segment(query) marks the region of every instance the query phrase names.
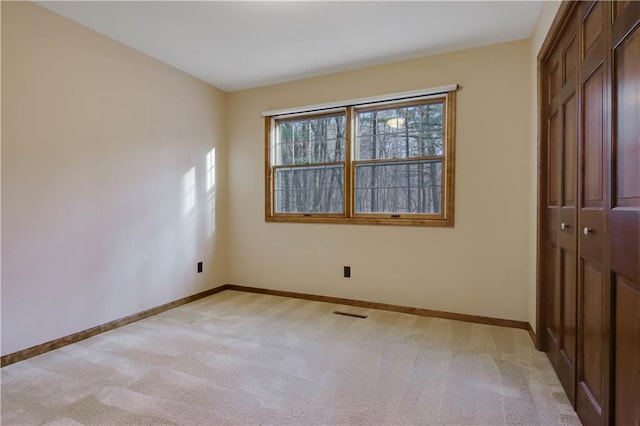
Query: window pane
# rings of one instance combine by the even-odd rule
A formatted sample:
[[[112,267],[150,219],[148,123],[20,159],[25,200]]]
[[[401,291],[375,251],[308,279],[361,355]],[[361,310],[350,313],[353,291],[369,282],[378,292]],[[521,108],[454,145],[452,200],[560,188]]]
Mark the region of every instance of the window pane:
[[[275,144],[275,165],[314,164],[340,161],[344,161],[345,149],[346,117],[344,113],[310,118],[302,118],[277,121],[278,139]]]
[[[342,213],[344,196],[343,187],[343,165],[323,166],[276,169],[275,178],[275,212],[280,213]]]
[[[400,214],[404,213],[423,214],[440,214],[442,207],[442,160],[424,160],[422,161],[415,161],[391,163],[371,163],[357,164],[355,171],[355,212],[360,213],[379,213]]]
[[[358,122],[356,129],[356,156],[358,160],[405,158],[425,156],[443,155],[443,142],[444,102],[430,102],[421,105],[417,105],[379,109],[372,111],[357,112]]]

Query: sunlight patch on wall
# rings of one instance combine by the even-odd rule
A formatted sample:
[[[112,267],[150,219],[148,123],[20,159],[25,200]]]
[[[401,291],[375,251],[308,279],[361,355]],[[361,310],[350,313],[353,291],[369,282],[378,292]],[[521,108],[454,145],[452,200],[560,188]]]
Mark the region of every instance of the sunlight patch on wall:
[[[192,213],[195,207],[196,199],[196,188],[195,167],[193,167],[184,175],[184,192],[185,196],[184,203],[184,216],[187,216]]]
[[[185,262],[183,266],[185,271],[191,274],[196,269],[192,269],[197,259],[198,251],[198,227],[197,195],[196,166],[190,168],[183,178],[183,207],[184,227],[182,231],[182,236],[184,243],[182,250]]]
[[[207,191],[215,190],[215,148],[207,153],[206,160],[206,169],[207,185],[206,187]]]
[[[213,236],[215,229],[215,189],[216,180],[215,175],[216,171],[215,168],[216,158],[215,160],[216,149],[212,148],[206,155],[206,187],[207,193],[206,204],[207,208],[206,215],[207,215],[206,222],[206,228],[207,236],[209,237]]]

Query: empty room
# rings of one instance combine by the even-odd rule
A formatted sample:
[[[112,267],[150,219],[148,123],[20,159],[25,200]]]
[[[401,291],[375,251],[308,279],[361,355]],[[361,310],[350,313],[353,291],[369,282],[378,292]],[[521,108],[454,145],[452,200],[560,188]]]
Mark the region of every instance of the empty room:
[[[640,1],[1,1],[1,423],[8,425],[282,425],[640,425]]]

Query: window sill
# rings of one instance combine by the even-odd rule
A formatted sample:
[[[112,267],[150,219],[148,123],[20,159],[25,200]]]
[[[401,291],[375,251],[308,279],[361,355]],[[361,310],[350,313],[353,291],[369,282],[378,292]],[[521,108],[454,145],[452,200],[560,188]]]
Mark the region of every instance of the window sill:
[[[319,215],[313,216],[265,216],[265,222],[290,223],[310,223],[333,224],[381,225],[398,226],[446,227],[453,227],[454,223],[453,218],[422,218],[402,217],[398,218],[384,217],[353,217],[349,218],[343,217],[331,217]]]

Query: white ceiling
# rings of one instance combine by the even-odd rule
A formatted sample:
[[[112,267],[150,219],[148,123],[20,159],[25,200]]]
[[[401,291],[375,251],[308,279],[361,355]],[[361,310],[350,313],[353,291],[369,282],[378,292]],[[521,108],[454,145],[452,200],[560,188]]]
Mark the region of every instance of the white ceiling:
[[[530,36],[542,6],[542,1],[472,1],[468,2],[384,1],[330,1],[322,2],[300,1],[274,2],[216,1],[128,1],[40,1],[39,4],[107,36],[193,75],[225,91],[231,91],[444,52],[526,38]]]

